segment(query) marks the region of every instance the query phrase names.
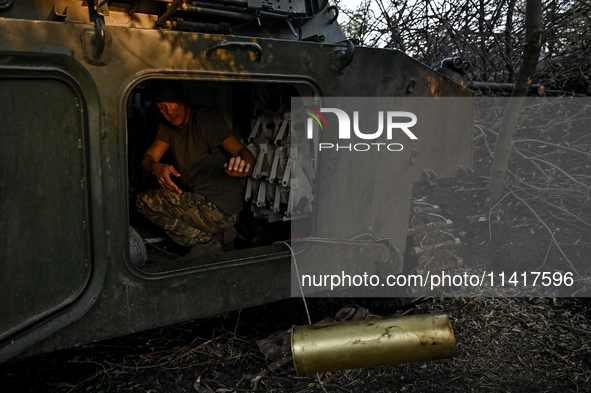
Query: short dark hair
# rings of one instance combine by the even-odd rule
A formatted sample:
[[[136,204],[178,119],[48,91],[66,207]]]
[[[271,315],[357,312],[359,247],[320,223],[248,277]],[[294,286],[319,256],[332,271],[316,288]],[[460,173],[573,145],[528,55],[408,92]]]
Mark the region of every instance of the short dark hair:
[[[185,102],[185,99],[182,85],[177,81],[157,81],[152,87],[153,92],[152,99],[155,104],[162,102]]]

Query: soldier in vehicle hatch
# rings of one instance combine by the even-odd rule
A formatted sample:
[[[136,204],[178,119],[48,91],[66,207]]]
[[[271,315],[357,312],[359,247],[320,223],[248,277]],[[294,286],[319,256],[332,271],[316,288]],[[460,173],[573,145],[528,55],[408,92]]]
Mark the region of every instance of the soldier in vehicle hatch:
[[[166,121],[160,124],[154,141],[143,156],[142,167],[156,177],[162,189],[147,190],[140,193],[136,201],[139,212],[156,224],[163,228],[174,241],[182,246],[191,248],[187,256],[197,256],[222,250],[223,239],[233,239],[231,233],[242,209],[241,194],[241,177],[247,176],[256,159],[243,143],[236,137],[218,112],[208,107],[192,107],[187,104],[179,87],[169,87],[155,93],[153,101]],[[160,159],[170,147],[175,165],[161,163]],[[181,178],[182,190],[170,177]]]

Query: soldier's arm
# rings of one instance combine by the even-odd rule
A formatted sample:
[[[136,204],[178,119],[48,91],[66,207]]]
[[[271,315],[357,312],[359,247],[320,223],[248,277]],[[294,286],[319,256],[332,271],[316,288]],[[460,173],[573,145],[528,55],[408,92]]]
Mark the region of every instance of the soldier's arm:
[[[228,163],[224,164],[224,168],[229,175],[239,177],[243,177],[247,176],[251,168],[255,163],[255,158],[245,145],[237,138],[234,136],[230,136],[222,143],[222,147],[229,153],[232,155]]]
[[[145,153],[142,160],[142,167],[157,178],[159,184],[164,188],[180,194],[182,192],[170,177],[172,175],[179,178],[181,175],[173,165],[160,163],[160,160],[169,147],[167,143],[159,140],[155,140]]]

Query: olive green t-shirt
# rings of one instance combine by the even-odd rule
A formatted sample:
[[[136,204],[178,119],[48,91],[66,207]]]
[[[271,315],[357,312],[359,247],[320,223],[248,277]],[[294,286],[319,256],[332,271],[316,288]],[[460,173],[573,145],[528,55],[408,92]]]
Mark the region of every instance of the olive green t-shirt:
[[[232,156],[222,148],[221,143],[234,134],[219,113],[213,109],[204,107],[192,108],[188,123],[182,128],[172,127],[167,124],[161,124],[156,135],[156,139],[164,142],[170,146],[175,162],[175,167],[181,175],[181,180],[186,190],[203,196],[227,215],[237,213],[242,210],[241,195],[241,180],[226,173],[223,166]]]

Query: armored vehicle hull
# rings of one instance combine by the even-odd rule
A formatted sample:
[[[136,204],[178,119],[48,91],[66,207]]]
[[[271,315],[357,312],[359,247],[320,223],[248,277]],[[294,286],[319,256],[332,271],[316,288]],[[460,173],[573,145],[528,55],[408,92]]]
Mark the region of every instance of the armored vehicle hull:
[[[236,250],[200,258],[172,258],[160,249],[175,253],[162,234],[138,217],[133,201],[139,190],[151,187],[150,179],[138,169],[142,154],[153,139],[158,119],[152,115],[148,90],[156,81],[173,80],[181,82],[196,104],[207,103],[222,113],[237,135],[260,153],[261,139],[248,140],[258,119],[276,119],[279,129],[282,121],[289,118],[289,98],[296,96],[306,104],[327,97],[471,97],[471,92],[399,51],[358,47],[344,40],[334,20],[337,11],[322,2],[294,2],[293,9],[285,11],[291,2],[214,1],[195,5],[154,1],[126,2],[97,5],[72,0],[4,2],[0,14],[0,120],[0,159],[4,170],[0,176],[0,297],[0,361],[95,341],[290,297],[290,251],[282,241],[289,241],[292,228],[288,203],[245,191],[245,208],[239,224]],[[419,180],[423,169],[435,169],[440,177],[456,176],[459,167],[471,165],[471,128],[457,125],[453,134],[424,138],[400,158],[398,164],[373,192],[384,209],[364,212],[368,222],[387,215],[390,224],[382,230],[404,254],[413,181]],[[471,116],[471,109],[460,107],[433,116],[450,123]],[[374,168],[341,166],[351,176],[372,177]],[[316,194],[312,216],[328,205],[334,196]],[[142,237],[138,248],[130,252],[130,234]],[[135,251],[153,261],[139,267]],[[316,182],[332,175],[324,170],[317,170]],[[303,224],[304,235],[314,235],[315,228]]]

